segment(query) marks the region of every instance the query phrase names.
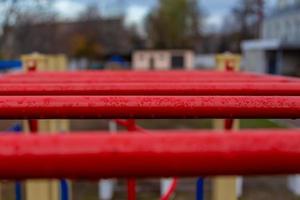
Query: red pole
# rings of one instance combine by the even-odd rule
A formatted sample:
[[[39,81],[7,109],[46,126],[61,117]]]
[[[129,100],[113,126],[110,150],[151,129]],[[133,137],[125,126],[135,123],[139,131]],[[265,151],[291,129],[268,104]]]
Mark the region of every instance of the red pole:
[[[52,84],[1,84],[0,91],[0,96],[33,95],[101,95],[175,95],[189,96],[210,95],[235,95],[272,96],[300,96],[300,83],[222,83],[129,83],[119,84],[113,83],[75,84]]]
[[[185,77],[137,77],[104,77],[100,78],[88,77],[40,77],[33,78],[29,77],[19,77],[17,78],[8,77],[0,79],[0,84],[10,84],[17,83],[28,84],[37,83],[41,84],[41,83],[45,84],[56,83],[111,83],[200,83],[198,82],[207,83],[221,83],[225,82],[242,83],[257,82],[264,83],[268,82],[269,83],[278,83],[293,82],[286,78],[276,78],[260,77],[256,78],[234,77],[231,78],[225,77],[216,78],[212,77],[201,77],[197,78]],[[299,81],[294,81],[297,82]]]
[[[38,130],[38,121],[35,119],[30,119],[29,121],[28,119],[29,130],[31,134],[37,134]],[[29,74],[34,73],[37,71],[37,62],[34,60],[32,60],[29,64],[26,74],[31,73]]]
[[[134,179],[128,179],[127,182],[127,196],[128,194],[127,199],[130,200],[136,200],[136,180]]]
[[[165,76],[179,77],[177,76],[184,77],[182,76],[189,77],[209,76],[222,77],[233,77],[237,76],[250,77],[259,77],[261,74],[257,74],[245,72],[230,72],[210,71],[204,70],[198,71],[194,70],[190,71],[181,71],[183,70],[177,71],[172,70],[166,71],[124,71],[120,70],[118,71],[94,70],[90,70],[86,71],[82,70],[80,71],[59,71],[54,72],[46,71],[38,71],[33,74],[15,73],[7,74],[4,76],[9,77],[51,77],[55,76],[58,77],[97,77],[101,76],[106,77],[112,77],[121,76],[130,77],[133,75],[141,77],[149,76],[156,77],[167,77]],[[270,76],[272,75],[267,75]]]
[[[75,134],[39,135],[0,135],[0,179],[51,178],[80,178],[93,179],[117,177],[121,178],[132,177],[170,177],[174,176],[181,177],[219,175],[234,175],[287,174],[300,173],[300,137],[299,130],[270,130],[252,131],[247,131],[220,133],[209,131],[202,131],[192,132],[160,131],[149,134],[120,134],[116,135],[79,133]]]
[[[210,77],[215,79],[224,77],[228,79],[233,78],[263,78],[267,79],[269,78],[273,79],[288,80],[297,80],[297,79],[289,77],[261,74],[245,72],[231,72],[209,71],[204,71],[162,71],[158,72],[154,71],[79,71],[73,72],[75,71],[61,72],[38,72],[26,74],[21,73],[17,74],[7,74],[1,78],[37,78],[41,79],[41,77],[49,79],[52,78],[74,78],[72,79],[81,78],[88,78],[105,79],[118,78],[122,77],[128,79],[128,78],[132,79],[151,78],[174,78],[174,79],[179,77],[184,78],[191,78],[196,79],[206,78],[206,79]]]
[[[38,132],[38,121],[35,119],[30,119],[32,120],[28,120],[29,127],[30,133],[35,134]]]
[[[136,200],[136,180],[133,178],[129,178],[131,179],[127,179],[127,195],[128,193],[127,199],[130,200]],[[131,119],[127,119],[129,120],[116,120],[117,123],[125,127],[126,127],[127,130],[133,132],[131,131],[136,131],[141,129],[136,124],[135,120]]]
[[[263,96],[259,97],[249,96],[245,97],[237,96],[183,96],[179,97],[175,96],[153,96],[151,97],[139,96],[49,96],[2,96],[0,99],[0,119],[52,119],[71,118],[104,118],[108,119],[121,118],[300,118],[300,97],[296,97],[292,96],[288,97],[270,97]]]

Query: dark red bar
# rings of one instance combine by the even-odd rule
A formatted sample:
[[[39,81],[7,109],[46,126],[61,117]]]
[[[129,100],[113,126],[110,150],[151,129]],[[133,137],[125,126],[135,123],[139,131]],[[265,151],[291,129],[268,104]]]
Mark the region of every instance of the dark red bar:
[[[285,96],[300,96],[300,83],[222,83],[125,83],[119,84],[115,83],[73,84],[57,84],[53,83],[49,84],[37,84],[1,84],[0,91],[0,96],[17,95],[100,95],[165,95],[195,96],[204,95],[239,95],[268,96],[272,95]]]
[[[0,99],[0,119],[32,119],[91,118],[116,119],[123,118],[123,119],[142,118],[230,118],[300,118],[300,97],[294,96],[286,97],[272,96],[179,96],[153,96],[149,97],[141,96],[7,96],[2,96]]]
[[[300,130],[270,130],[252,131],[248,131],[219,133],[208,131],[191,132],[187,131],[177,132],[152,132],[148,134],[128,134],[124,133],[116,135],[106,133],[100,134],[91,134],[87,133],[75,134],[45,135],[18,135],[9,134],[0,136],[0,179],[50,178],[57,178],[92,179],[116,177],[120,178],[141,177],[169,177],[173,176],[180,177],[222,175],[234,175],[287,174],[300,173]]]

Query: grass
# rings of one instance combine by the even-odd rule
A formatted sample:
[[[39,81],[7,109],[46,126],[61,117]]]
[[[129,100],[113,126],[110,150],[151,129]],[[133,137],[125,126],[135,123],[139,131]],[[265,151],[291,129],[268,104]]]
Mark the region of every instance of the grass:
[[[162,130],[171,129],[213,129],[212,120],[206,119],[185,119],[181,120],[177,119],[153,119],[149,120],[137,120],[137,123],[141,126],[146,129],[158,129]],[[284,127],[270,120],[266,119],[244,119],[240,120],[240,125],[241,129],[248,129],[267,128],[284,128]]]

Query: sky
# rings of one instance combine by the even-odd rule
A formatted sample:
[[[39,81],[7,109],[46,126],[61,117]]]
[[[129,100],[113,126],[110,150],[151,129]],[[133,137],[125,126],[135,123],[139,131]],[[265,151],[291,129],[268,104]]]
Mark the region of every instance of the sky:
[[[128,24],[135,24],[140,25],[145,17],[149,12],[156,4],[158,0],[83,0],[54,0],[54,7],[62,16],[71,18],[74,17],[83,10],[86,5],[90,3],[96,3],[100,6],[100,10],[102,14],[106,15],[116,13],[122,11],[125,16],[126,22]],[[217,29],[221,26],[223,18],[229,13],[231,8],[238,0],[199,0],[202,7],[205,10],[206,16],[204,23],[207,27],[213,27]],[[267,0],[268,4],[273,2],[276,0]]]

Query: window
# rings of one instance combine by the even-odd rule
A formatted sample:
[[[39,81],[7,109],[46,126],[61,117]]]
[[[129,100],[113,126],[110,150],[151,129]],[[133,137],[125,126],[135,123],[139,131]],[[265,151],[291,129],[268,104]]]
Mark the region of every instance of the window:
[[[171,59],[172,69],[183,69],[184,67],[184,59],[183,55],[173,55]]]

